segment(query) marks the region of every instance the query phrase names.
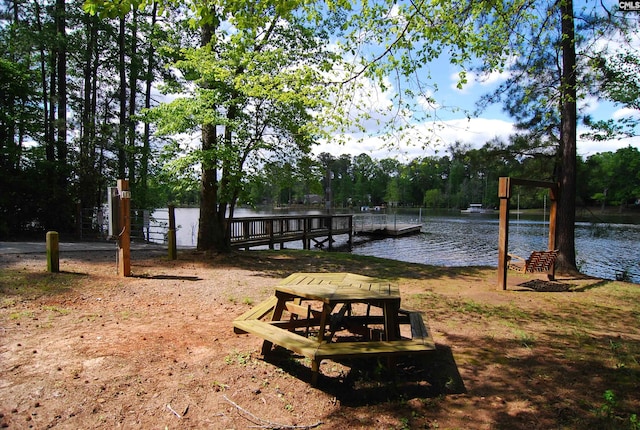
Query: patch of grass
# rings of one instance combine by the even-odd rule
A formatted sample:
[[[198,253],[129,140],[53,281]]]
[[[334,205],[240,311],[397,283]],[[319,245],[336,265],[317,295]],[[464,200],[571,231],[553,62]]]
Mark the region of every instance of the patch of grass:
[[[467,300],[460,300],[452,299],[429,292],[414,295],[411,297],[416,299],[421,307],[430,308],[439,307],[443,307],[449,310],[465,314],[470,314],[485,317],[492,317],[512,322],[515,320],[524,321],[532,320],[532,314],[512,304],[507,306],[503,305],[496,305],[481,303],[471,299]]]
[[[226,364],[231,365],[238,364],[236,365],[244,366],[248,365],[252,361],[251,352],[245,352],[235,351],[232,353],[227,355],[224,359]]]
[[[43,310],[48,311],[55,314],[61,315],[65,315],[70,313],[70,310],[51,305],[46,305],[42,307]]]
[[[33,311],[22,310],[24,311],[14,312],[13,312],[9,314],[9,318],[12,320],[18,320],[26,318],[34,318],[35,315]]]
[[[17,301],[15,297],[4,297],[1,302],[0,304],[0,308],[8,308],[12,307],[16,305]]]
[[[19,296],[27,299],[31,299],[46,295],[64,293],[76,285],[85,277],[77,274],[69,273],[29,272],[10,269],[5,269],[0,272],[0,294],[10,296]]]
[[[624,369],[630,366],[638,366],[639,364],[637,357],[640,351],[634,350],[635,343],[624,342],[622,339],[609,339],[609,348],[613,356],[615,363],[615,367],[618,369]]]
[[[633,413],[625,417],[620,411],[620,405],[617,397],[613,390],[608,389],[603,393],[603,402],[594,412],[597,418],[599,428],[606,429],[619,429],[640,430],[640,421],[637,414]]]
[[[535,337],[531,334],[519,329],[518,330],[514,330],[514,333],[516,337],[517,342],[523,347],[526,348],[532,348],[535,342]]]

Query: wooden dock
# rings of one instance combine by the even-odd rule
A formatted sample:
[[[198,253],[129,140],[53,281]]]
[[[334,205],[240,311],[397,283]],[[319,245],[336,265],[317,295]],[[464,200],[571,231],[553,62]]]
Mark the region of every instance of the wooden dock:
[[[417,224],[395,222],[392,217],[382,214],[366,214],[364,215],[354,215],[353,224],[353,231],[355,235],[365,235],[391,237],[396,237],[410,235],[420,233],[423,225]]]
[[[332,249],[333,237],[337,235],[348,234],[348,246],[352,246],[353,224],[353,215],[320,215],[302,215],[237,218],[230,219],[231,247],[248,249],[252,247],[268,245],[270,249],[274,249],[275,245],[279,244],[281,250],[285,242],[302,241],[303,249],[311,249],[312,243],[315,247]]]
[[[399,224],[385,224],[381,226],[373,227],[364,227],[360,229],[354,229],[354,234],[359,235],[374,235],[396,237],[410,235],[420,233],[422,225],[398,223]]]
[[[237,218],[230,219],[231,243],[232,248],[248,248],[267,245],[270,249],[274,249],[277,243],[282,250],[285,242],[302,241],[303,249],[311,249],[311,247],[332,249],[335,235],[348,235],[347,247],[352,248],[354,235],[363,235],[389,237],[399,237],[419,233],[422,225],[396,222],[383,214],[367,214],[363,215],[339,214],[328,215],[320,214],[318,215],[295,215]]]

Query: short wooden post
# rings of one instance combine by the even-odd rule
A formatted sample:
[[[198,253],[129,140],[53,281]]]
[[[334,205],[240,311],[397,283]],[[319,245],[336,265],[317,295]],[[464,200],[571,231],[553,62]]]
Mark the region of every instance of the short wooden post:
[[[59,236],[58,232],[52,231],[46,232],[46,240],[47,262],[47,271],[50,272],[55,273],[59,272]]]
[[[126,277],[131,276],[130,253],[130,230],[131,226],[130,211],[130,207],[131,193],[129,189],[129,181],[125,179],[118,179],[117,185],[120,203],[119,223],[121,230],[118,239],[118,274]]]
[[[169,225],[168,234],[168,257],[171,261],[177,259],[177,250],[176,235],[175,212],[175,205],[169,205],[168,208]]]

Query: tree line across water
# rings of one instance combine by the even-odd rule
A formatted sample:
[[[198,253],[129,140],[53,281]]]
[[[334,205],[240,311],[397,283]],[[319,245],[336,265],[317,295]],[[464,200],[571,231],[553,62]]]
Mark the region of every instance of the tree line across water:
[[[364,153],[356,156],[344,155],[335,157],[325,152],[296,164],[285,162],[269,162],[258,172],[252,175],[245,189],[242,202],[250,205],[265,204],[282,205],[301,204],[323,206],[325,199],[330,198],[333,207],[340,208],[387,205],[393,206],[465,209],[470,203],[479,203],[488,208],[497,207],[499,203],[497,190],[499,177],[506,176],[552,181],[557,161],[550,150],[524,156],[514,145],[493,141],[476,150],[463,144],[453,145],[445,156],[425,156],[403,163],[394,158],[375,159]],[[626,147],[613,152],[606,152],[578,158],[578,179],[577,206],[630,208],[637,207],[640,195],[640,152],[636,147]],[[519,192],[521,208],[542,208],[548,191],[528,188]],[[197,203],[197,193],[194,189],[191,194],[192,203]],[[332,192],[328,197],[326,192],[329,186]]]

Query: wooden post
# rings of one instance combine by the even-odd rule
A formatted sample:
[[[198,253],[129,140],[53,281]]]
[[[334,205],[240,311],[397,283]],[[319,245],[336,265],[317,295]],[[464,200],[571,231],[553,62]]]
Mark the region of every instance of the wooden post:
[[[169,223],[168,238],[168,256],[171,261],[177,259],[177,250],[176,235],[175,212],[175,205],[169,205],[168,208]]]
[[[275,219],[271,219],[266,222],[267,233],[269,237],[269,248],[270,250],[274,250],[274,225]]]
[[[130,204],[131,196],[129,188],[129,181],[125,179],[119,179],[117,182],[118,193],[120,202],[120,210],[119,217],[120,221],[119,225],[121,230],[118,236],[118,274],[127,277],[131,275],[130,254],[130,230],[131,226],[130,211]]]
[[[507,177],[500,177],[499,180],[498,196],[500,200],[499,219],[498,257],[498,289],[507,290],[507,262],[509,211],[509,205],[511,194],[511,178]]]
[[[303,249],[306,250],[310,249],[310,240],[308,237],[308,233],[310,232],[311,222],[311,218],[309,217],[305,217],[304,219],[303,236],[302,240],[303,244]]]
[[[59,236],[58,232],[52,231],[46,232],[46,241],[47,263],[47,271],[50,272],[55,273],[59,272]]]
[[[548,250],[556,250],[556,229],[557,207],[557,203],[559,196],[559,186],[556,184],[550,188],[549,194],[550,198],[549,228]],[[547,276],[549,280],[555,280],[555,261],[551,269],[551,273]]]

